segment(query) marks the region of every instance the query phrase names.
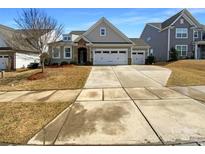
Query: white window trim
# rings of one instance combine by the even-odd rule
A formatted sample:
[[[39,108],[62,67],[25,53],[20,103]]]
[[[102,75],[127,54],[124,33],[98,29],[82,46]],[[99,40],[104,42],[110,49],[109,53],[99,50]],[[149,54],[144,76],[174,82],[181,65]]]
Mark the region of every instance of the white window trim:
[[[188,37],[188,28],[176,28],[175,31],[175,38],[178,39],[187,39]],[[187,29],[187,36],[185,37],[177,37],[177,29]]]
[[[52,58],[55,59],[60,59],[60,47],[53,47],[52,49]],[[54,57],[54,49],[53,51],[54,48],[58,48],[59,50],[59,56],[58,57]]]
[[[199,32],[195,30],[193,30],[193,37],[194,39],[198,39],[199,37]],[[197,32],[197,36],[196,38],[194,34],[195,34],[196,31]]]
[[[106,36],[107,32],[105,27],[100,27],[100,36]],[[104,29],[105,33],[104,35],[101,34],[101,30]]]
[[[65,46],[64,49],[64,59],[72,59],[72,47],[69,46]],[[66,48],[70,48],[70,57],[66,57],[65,47]]]
[[[64,41],[70,41],[71,40],[71,36],[67,34],[63,34],[63,42]],[[66,37],[68,39],[64,39]]]
[[[182,49],[180,52],[181,54],[177,56],[187,56],[188,49],[188,45],[175,45],[175,49],[177,50],[177,46],[182,46],[180,47],[185,46],[186,46],[186,55],[182,55]]]

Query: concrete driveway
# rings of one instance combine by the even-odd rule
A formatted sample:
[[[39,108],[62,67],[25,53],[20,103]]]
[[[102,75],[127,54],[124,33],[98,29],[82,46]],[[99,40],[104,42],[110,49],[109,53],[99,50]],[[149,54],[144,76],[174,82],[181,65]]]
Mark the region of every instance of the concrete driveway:
[[[205,105],[193,99],[189,96],[171,89],[164,87],[171,73],[170,70],[155,66],[121,66],[93,67],[90,75],[83,89],[73,105],[68,108],[30,140],[27,144],[66,145],[146,145],[205,145],[205,123],[203,123],[203,119],[205,119]],[[203,94],[205,88],[198,87]]]
[[[166,83],[171,73],[171,70],[156,66],[143,66],[131,65],[129,66],[97,66],[93,67],[88,79],[85,85],[85,88],[112,88],[123,87],[128,88],[133,87],[160,87],[166,85]]]

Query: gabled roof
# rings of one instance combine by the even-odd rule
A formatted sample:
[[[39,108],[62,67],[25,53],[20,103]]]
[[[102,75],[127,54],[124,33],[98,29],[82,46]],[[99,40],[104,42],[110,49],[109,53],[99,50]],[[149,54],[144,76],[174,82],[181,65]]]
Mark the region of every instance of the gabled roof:
[[[69,34],[81,35],[85,33],[87,31],[71,31]]]
[[[197,21],[187,9],[184,9],[182,10],[176,14],[172,16],[163,22],[161,23],[147,23],[147,24],[152,26],[158,29],[162,30],[174,23],[179,17],[184,15],[185,16],[189,18],[189,20],[192,20],[190,21],[198,27],[201,28],[201,24]]]
[[[135,44],[133,45],[144,47],[150,47],[143,39],[137,38],[128,38]]]
[[[183,15],[187,16],[195,25],[199,27],[200,25],[200,24],[192,15],[187,9],[184,9],[182,10],[173,16],[163,22],[162,23],[162,27],[161,28],[163,29],[169,26],[175,21],[176,21],[176,19]]]
[[[88,41],[88,37],[87,39],[84,35],[82,35],[78,37],[73,41],[76,42],[77,42],[81,40],[82,39],[88,43],[91,43],[89,39]]]
[[[128,42],[132,42],[131,43],[133,42],[124,34],[111,23],[104,17],[103,17],[99,20],[85,32],[83,35],[84,36],[88,35],[90,32],[103,22],[105,22],[109,27],[110,25],[111,30],[112,29],[124,39]]]

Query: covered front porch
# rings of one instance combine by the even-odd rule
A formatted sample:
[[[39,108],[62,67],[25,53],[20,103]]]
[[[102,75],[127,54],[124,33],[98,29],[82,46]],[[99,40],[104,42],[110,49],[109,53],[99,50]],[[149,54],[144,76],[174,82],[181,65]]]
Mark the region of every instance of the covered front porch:
[[[205,41],[198,41],[196,42],[195,43],[195,59],[205,59]]]

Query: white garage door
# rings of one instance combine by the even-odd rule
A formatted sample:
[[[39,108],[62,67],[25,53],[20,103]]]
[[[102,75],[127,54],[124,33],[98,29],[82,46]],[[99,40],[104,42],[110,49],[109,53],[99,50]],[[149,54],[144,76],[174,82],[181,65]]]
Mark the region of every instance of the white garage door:
[[[145,51],[141,50],[133,50],[132,53],[132,64],[145,64]]]
[[[128,64],[128,50],[126,49],[97,49],[93,51],[93,64],[96,65],[124,65]]]
[[[0,55],[0,70],[5,70],[7,68],[8,64],[8,56],[4,56]]]

